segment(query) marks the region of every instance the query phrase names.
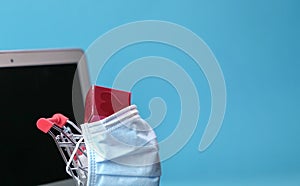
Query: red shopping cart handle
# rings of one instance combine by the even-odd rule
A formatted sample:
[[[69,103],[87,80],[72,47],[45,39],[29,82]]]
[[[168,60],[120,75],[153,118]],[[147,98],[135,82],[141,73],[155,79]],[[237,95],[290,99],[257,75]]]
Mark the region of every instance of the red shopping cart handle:
[[[54,114],[51,118],[40,118],[37,122],[37,128],[44,132],[44,133],[48,133],[50,129],[51,129],[54,124],[61,128],[67,123],[68,119],[67,117],[59,113],[56,113],[58,114]]]
[[[38,129],[45,133],[48,133],[51,128],[52,128],[53,124],[54,123],[45,118],[40,118],[37,122],[36,124]]]
[[[57,113],[58,114],[54,114],[51,119],[50,117],[49,120],[50,121],[54,122],[53,123],[61,128],[66,124],[69,119],[65,116],[63,114]]]

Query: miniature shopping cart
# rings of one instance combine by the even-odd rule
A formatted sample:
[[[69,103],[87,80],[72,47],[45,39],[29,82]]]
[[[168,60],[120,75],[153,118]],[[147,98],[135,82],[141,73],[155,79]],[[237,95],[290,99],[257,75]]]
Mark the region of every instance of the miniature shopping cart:
[[[72,122],[65,116],[59,113],[54,115],[50,118],[40,118],[37,122],[37,126],[42,132],[47,133],[52,137],[66,165],[66,171],[76,182],[78,186],[84,186],[87,184],[88,168],[88,162],[84,140],[81,130]],[[88,123],[102,119],[130,105],[131,93],[126,91],[109,88],[106,87],[93,85],[89,90],[86,97],[85,109],[84,122]]]
[[[55,114],[50,118],[40,118],[37,122],[37,126],[42,132],[47,133],[52,137],[66,165],[66,171],[75,181],[78,186],[85,186],[87,181],[88,169],[87,157],[85,145],[83,136],[80,129],[71,121],[65,116],[61,114]]]

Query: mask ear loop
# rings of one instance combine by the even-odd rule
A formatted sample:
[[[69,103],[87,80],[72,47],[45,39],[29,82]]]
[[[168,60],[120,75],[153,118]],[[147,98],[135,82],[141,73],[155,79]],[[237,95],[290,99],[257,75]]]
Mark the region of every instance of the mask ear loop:
[[[66,171],[71,177],[72,175],[70,171],[70,166],[73,160],[75,155],[76,155],[77,150],[78,150],[80,145],[84,139],[82,136],[77,143],[70,157],[68,162],[67,163],[66,167]],[[77,181],[79,186],[79,183],[82,183],[78,177],[79,176],[74,176],[74,177]]]

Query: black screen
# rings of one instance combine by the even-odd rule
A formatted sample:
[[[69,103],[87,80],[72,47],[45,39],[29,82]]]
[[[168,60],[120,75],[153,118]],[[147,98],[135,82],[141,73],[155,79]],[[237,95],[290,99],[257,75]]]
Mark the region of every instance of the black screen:
[[[65,171],[65,164],[53,140],[49,134],[45,134],[36,127],[37,120],[42,117],[47,118],[56,113],[60,113],[65,115],[72,121],[76,123],[74,116],[72,102],[72,88],[74,76],[76,69],[76,64],[69,64],[65,65],[54,65],[27,67],[0,68],[0,84],[1,88],[0,95],[0,101],[1,105],[0,112],[1,136],[1,180],[1,185],[37,185],[56,181],[71,178]],[[75,90],[77,102],[80,106],[79,111],[83,111],[82,100],[78,101],[81,97],[79,90]],[[74,81],[78,87],[78,76],[76,76]]]

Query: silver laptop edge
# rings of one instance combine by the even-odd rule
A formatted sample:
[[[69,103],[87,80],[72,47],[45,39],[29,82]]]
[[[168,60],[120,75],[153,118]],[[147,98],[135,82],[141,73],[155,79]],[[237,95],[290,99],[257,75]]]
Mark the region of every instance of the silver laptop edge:
[[[64,64],[71,64],[77,61],[77,67],[83,100],[85,103],[85,97],[87,92],[90,87],[90,80],[88,68],[86,58],[82,49],[74,48],[68,49],[40,49],[18,50],[4,50],[0,51],[0,67],[8,67],[31,66],[43,65]]]

